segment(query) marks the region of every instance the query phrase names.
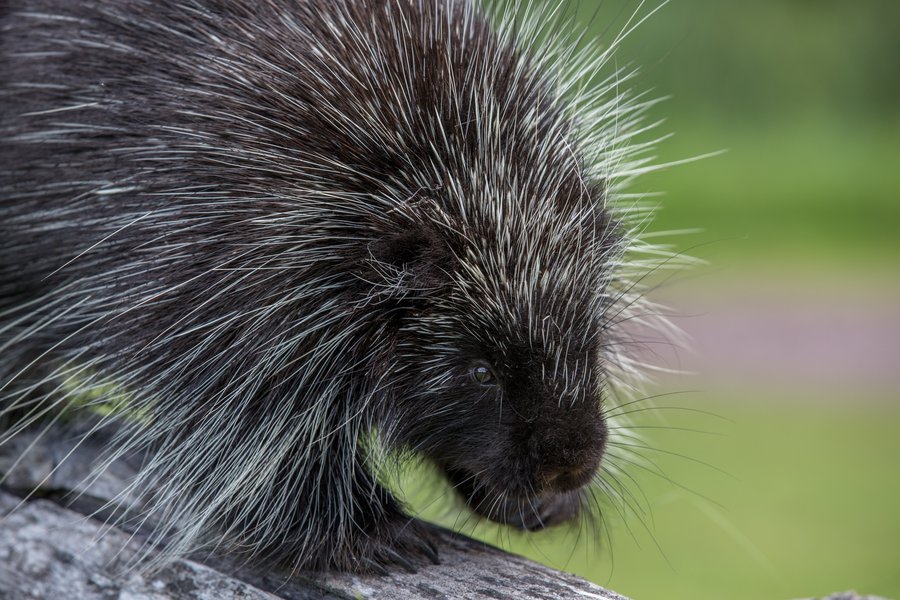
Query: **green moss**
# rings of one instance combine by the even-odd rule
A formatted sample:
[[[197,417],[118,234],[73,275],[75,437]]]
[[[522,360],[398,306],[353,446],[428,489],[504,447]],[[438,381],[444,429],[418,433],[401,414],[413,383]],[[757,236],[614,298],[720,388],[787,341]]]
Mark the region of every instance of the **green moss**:
[[[102,417],[117,416],[128,420],[148,422],[150,418],[147,408],[134,406],[131,396],[119,386],[112,382],[107,381],[97,382],[93,374],[80,373],[79,375],[69,377],[62,384],[64,390],[68,395],[68,402],[63,416],[67,417],[78,411],[87,411]]]

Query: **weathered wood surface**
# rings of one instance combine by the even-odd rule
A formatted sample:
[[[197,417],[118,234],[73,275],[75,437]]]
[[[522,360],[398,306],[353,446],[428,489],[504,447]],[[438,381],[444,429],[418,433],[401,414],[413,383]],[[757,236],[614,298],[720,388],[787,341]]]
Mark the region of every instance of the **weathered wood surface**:
[[[563,573],[442,529],[435,534],[442,564],[428,566],[413,574],[400,571],[387,576],[361,576],[342,574],[283,573],[229,565],[225,560],[209,561],[179,560],[150,575],[125,568],[141,547],[141,534],[107,527],[102,519],[87,517],[122,488],[132,470],[125,460],[89,486],[83,485],[102,439],[74,448],[77,435],[46,435],[13,470],[14,457],[34,439],[22,437],[0,447],[0,473],[8,473],[5,491],[0,490],[0,600],[64,599],[69,600],[142,600],[187,599],[195,600],[320,599],[561,599],[566,598],[628,600],[571,574]],[[70,508],[65,506],[69,489],[82,494]],[[38,492],[25,501],[20,498],[36,488]]]

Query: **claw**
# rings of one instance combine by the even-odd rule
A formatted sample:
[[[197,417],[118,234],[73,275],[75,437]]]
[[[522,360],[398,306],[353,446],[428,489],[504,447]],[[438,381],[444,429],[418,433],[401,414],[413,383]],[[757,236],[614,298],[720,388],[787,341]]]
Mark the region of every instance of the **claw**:
[[[389,575],[389,571],[379,562],[373,558],[370,558],[365,560],[365,570],[366,570],[376,575],[384,577]]]
[[[421,551],[433,564],[438,565],[440,564],[440,559],[437,548],[432,541],[428,538],[424,538],[422,541],[422,546]]]
[[[378,576],[386,576],[403,571],[413,574],[430,563],[435,565],[440,564],[438,550],[432,538],[434,532],[427,524],[404,517],[390,521],[391,527],[387,527],[376,535],[369,535],[360,540],[361,544],[357,550],[358,570]]]
[[[390,548],[386,548],[384,552],[389,559],[394,563],[398,565],[411,574],[417,573],[417,570],[412,563],[401,554]]]

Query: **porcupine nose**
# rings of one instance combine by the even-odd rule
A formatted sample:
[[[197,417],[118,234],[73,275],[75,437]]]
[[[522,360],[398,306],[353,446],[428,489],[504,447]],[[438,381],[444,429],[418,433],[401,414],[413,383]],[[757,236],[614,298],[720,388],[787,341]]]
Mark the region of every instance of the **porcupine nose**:
[[[591,431],[591,436],[567,436],[563,439],[557,438],[555,444],[549,444],[544,448],[543,459],[538,469],[538,480],[544,489],[559,492],[566,492],[577,489],[589,483],[599,467],[605,445],[605,426],[600,425],[598,431]]]
[[[557,423],[552,434],[544,436],[539,443],[537,456],[536,483],[546,491],[564,492],[574,490],[590,483],[598,469],[605,449],[607,433],[606,424],[601,420],[586,417],[582,419],[567,415],[567,427],[562,427]]]
[[[567,468],[558,468],[554,469],[549,469],[543,473],[543,480],[548,486],[552,486],[562,477],[569,477],[573,469]]]
[[[592,477],[596,466],[595,464],[588,465],[572,464],[544,469],[541,474],[541,480],[546,488],[555,490],[560,492],[576,489],[588,483]]]

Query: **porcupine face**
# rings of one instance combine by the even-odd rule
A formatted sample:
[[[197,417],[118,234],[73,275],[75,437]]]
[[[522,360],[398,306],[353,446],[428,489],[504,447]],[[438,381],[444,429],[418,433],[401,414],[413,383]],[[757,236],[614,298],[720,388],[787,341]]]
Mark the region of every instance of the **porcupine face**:
[[[453,406],[465,416],[467,431],[445,439],[437,455],[451,482],[475,511],[494,520],[526,528],[541,528],[573,516],[578,507],[578,490],[589,483],[599,466],[607,433],[601,409],[600,370],[592,342],[583,343],[579,336],[556,331],[552,340],[529,339],[526,331],[520,331],[518,336],[512,334],[502,344],[477,343],[461,355],[455,380],[458,390]],[[549,329],[556,327],[553,315],[546,315]],[[568,349],[556,348],[559,343],[568,344]],[[555,502],[562,502],[565,506],[553,508]]]
[[[580,488],[590,483],[599,466],[607,436],[602,407],[603,288],[613,236],[607,214],[596,211],[597,198],[584,198],[582,209],[551,199],[525,204],[535,212],[530,217],[493,220],[485,213],[456,220],[440,212],[439,203],[424,203],[433,214],[417,233],[415,227],[398,244],[410,262],[405,267],[420,291],[421,304],[404,317],[395,358],[400,382],[396,400],[404,430],[394,434],[437,464],[473,510],[493,520],[535,530],[574,517],[580,506]]]

